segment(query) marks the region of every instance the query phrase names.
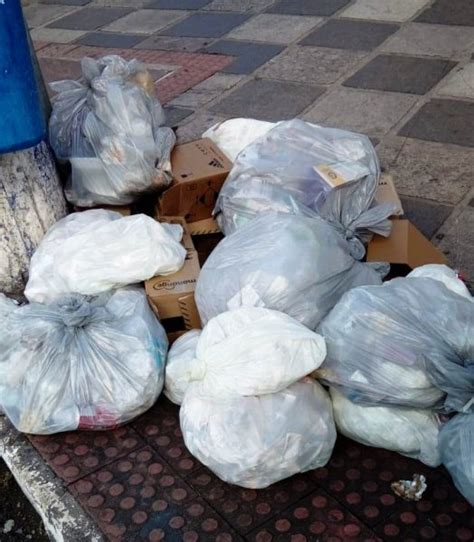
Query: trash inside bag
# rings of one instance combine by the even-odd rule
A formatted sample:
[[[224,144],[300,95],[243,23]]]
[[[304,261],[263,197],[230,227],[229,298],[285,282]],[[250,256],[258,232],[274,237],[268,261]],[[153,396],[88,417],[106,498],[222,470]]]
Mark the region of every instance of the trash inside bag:
[[[437,415],[429,410],[406,409],[393,406],[373,406],[359,405],[352,402],[335,389],[330,388],[330,394],[332,401],[334,418],[338,431],[349,438],[365,445],[386,449],[417,459],[430,466],[435,467],[441,463],[438,448],[438,440],[440,421]]]
[[[326,338],[328,353],[326,359],[316,375],[330,385],[339,389],[352,401],[358,403],[396,405],[415,408],[434,408],[447,413],[455,411],[474,410],[471,399],[474,392],[474,303],[447,288],[441,281],[428,278],[396,278],[380,286],[367,286],[356,288],[346,293],[317,329]]]
[[[34,303],[20,307],[8,315],[9,325],[0,328],[0,396],[4,412],[19,431],[36,434],[48,434],[76,429],[99,430],[111,429],[127,422],[144,412],[155,402],[163,386],[165,361],[168,344],[164,330],[150,309],[143,288],[129,287],[103,294],[95,298],[73,295],[49,305]],[[9,334],[10,327],[20,333],[20,340],[17,333]]]
[[[162,107],[153,94],[153,83],[147,71],[135,60],[127,61],[117,55],[109,55],[96,60],[85,57],[82,61],[82,81],[63,80],[52,83],[51,88],[58,93],[53,99],[53,108],[49,125],[50,142],[59,160],[70,160],[72,173],[66,189],[66,198],[75,205],[89,207],[99,204],[123,205],[131,203],[136,195],[154,186],[167,186],[171,181],[170,153],[175,143],[175,137],[171,128],[164,126],[165,118]]]
[[[320,214],[348,236],[357,236],[365,240],[370,230],[388,236],[390,228],[387,218],[394,209],[389,205],[381,205],[371,208],[379,180],[380,170],[376,152],[367,136],[337,129],[327,128],[296,119],[277,123],[273,128],[247,146],[240,152],[216,202],[215,213],[221,229],[226,235],[234,231],[262,211],[269,210],[309,215]]]
[[[295,320],[282,313],[268,309],[251,307],[233,310],[221,314],[210,320],[199,335],[194,331],[189,332],[179,339],[171,348],[166,370],[165,393],[174,402],[181,403],[187,388],[194,381],[201,381],[201,393],[216,397],[247,396],[267,394],[279,391],[318,368],[323,361],[326,354],[324,339]]]
[[[439,443],[442,462],[452,477],[457,488],[464,497],[474,506],[474,414],[458,414],[443,426],[440,435]]]
[[[181,428],[186,446],[194,456],[224,481],[248,488],[263,488],[299,472],[304,472],[325,465],[329,459],[335,443],[336,433],[332,415],[330,400],[325,390],[313,380],[307,378],[279,392],[257,396],[220,398],[210,397],[202,391],[200,383],[193,383],[186,392],[180,412]]]
[[[221,241],[204,264],[196,286],[196,302],[203,324],[222,312],[242,306],[260,306],[284,312],[313,330],[345,292],[359,285],[382,283],[382,278],[388,270],[387,266],[359,262],[351,254],[351,245],[330,224],[318,217],[309,218],[304,216],[281,213],[264,213]]]
[[[157,275],[166,275],[176,272],[183,266],[187,251],[181,244],[182,229],[180,225],[160,223],[145,215],[135,215],[124,217],[117,212],[102,210],[90,210],[71,214],[56,223],[46,234],[32,258],[25,294],[30,302],[48,303],[66,294],[77,293],[88,295],[95,295],[113,288],[142,281]]]

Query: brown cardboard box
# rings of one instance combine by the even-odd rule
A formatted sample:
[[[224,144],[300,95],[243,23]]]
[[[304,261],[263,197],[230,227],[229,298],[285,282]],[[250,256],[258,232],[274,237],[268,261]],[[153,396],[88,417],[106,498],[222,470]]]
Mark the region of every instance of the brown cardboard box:
[[[380,178],[379,182],[375,196],[375,200],[379,203],[391,203],[395,205],[396,209],[392,216],[403,216],[404,212],[400,198],[396,190],[392,176],[388,174],[382,174]]]
[[[184,231],[182,242],[187,252],[185,263],[181,270],[171,275],[154,277],[145,282],[145,287],[148,298],[168,333],[169,337],[183,332],[187,330],[201,327],[199,315],[194,299],[195,288],[200,269],[197,252],[195,248],[185,220],[181,217],[167,217],[162,219],[163,222],[182,224]]]
[[[392,228],[391,235],[387,238],[377,235],[374,236],[373,240],[369,243],[367,251],[367,261],[378,262],[386,262],[407,267],[411,269],[430,263],[447,264],[447,260],[441,251],[434,246],[428,239],[423,236],[416,227],[407,220],[403,219],[392,220]]]
[[[190,223],[188,226],[189,231],[192,236],[199,236],[204,235],[215,234],[220,233],[220,229],[218,223],[213,217],[206,219]]]
[[[232,164],[220,149],[209,139],[202,139],[176,146],[172,152],[171,159],[173,178],[172,185],[160,196],[157,206],[157,216],[182,216],[190,223],[210,218],[219,192],[231,168]]]

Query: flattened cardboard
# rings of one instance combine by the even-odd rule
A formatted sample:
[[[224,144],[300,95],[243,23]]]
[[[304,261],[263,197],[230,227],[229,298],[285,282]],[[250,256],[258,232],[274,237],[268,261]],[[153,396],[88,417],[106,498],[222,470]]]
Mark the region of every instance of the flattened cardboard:
[[[211,234],[220,233],[220,229],[217,221],[213,218],[210,218],[198,221],[188,224],[188,228],[191,235],[194,236],[208,235]]]
[[[157,216],[182,216],[190,223],[210,218],[219,192],[231,168],[232,164],[220,149],[210,140],[206,138],[176,146],[172,152],[171,159],[173,178],[172,185],[160,196],[157,206]]]
[[[367,251],[367,261],[407,265],[411,269],[430,263],[447,264],[447,260],[443,253],[438,249],[425,237],[421,233],[416,227],[407,220],[403,219],[392,220],[392,228],[391,235],[387,238],[377,235],[374,236],[373,240],[369,243]]]
[[[392,176],[388,174],[382,174],[380,178],[375,197],[376,202],[380,204],[383,203],[391,203],[395,205],[396,209],[393,214],[393,216],[403,216],[404,212],[400,198],[396,190]]]

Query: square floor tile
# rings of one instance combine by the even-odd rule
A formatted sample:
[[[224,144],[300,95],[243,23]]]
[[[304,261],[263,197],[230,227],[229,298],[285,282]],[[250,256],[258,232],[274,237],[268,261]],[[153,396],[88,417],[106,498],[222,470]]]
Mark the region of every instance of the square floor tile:
[[[458,25],[462,26],[466,25],[470,26],[474,26],[474,2],[471,0],[436,0],[432,6],[422,12],[416,20],[417,22],[446,24],[451,25]]]
[[[92,0],[40,0],[39,4],[59,4],[64,5],[83,6],[89,4]]]
[[[452,206],[447,205],[419,198],[402,197],[401,199],[405,217],[411,221],[428,239],[431,239],[449,216],[453,210]]]
[[[211,111],[228,116],[247,117],[264,120],[275,121],[293,118],[299,114],[324,92],[324,88],[294,83],[261,79],[250,81],[237,89],[216,104],[211,107]]]
[[[271,4],[275,0],[213,0],[203,8],[204,10],[217,11],[238,11],[242,12],[251,10],[254,11],[258,11],[262,9]]]
[[[183,120],[190,116],[194,111],[190,109],[186,109],[181,107],[167,106],[163,108],[166,116],[166,125],[175,128],[180,124],[181,124]]]
[[[474,62],[472,62],[461,68],[460,68],[447,78],[446,81],[441,84],[437,90],[437,94],[463,98],[474,99]]]
[[[242,488],[223,482],[204,466],[187,479],[188,483],[218,512],[240,533],[244,535],[271,517],[279,516],[281,511],[303,498],[316,488],[316,482],[304,474],[297,475],[272,485],[265,489],[255,490]]]
[[[354,21],[342,19],[331,19],[321,27],[315,30],[299,43],[303,45],[312,45],[324,47],[358,50],[371,50],[378,46],[391,35],[399,29],[398,25],[360,21]]]
[[[456,27],[444,25],[438,25],[434,26],[420,23],[408,23],[402,27],[398,33],[382,46],[383,52],[400,53],[410,55],[417,55],[438,56],[451,59],[461,56],[465,53],[474,50],[474,28],[464,27]]]
[[[183,10],[194,9],[199,9],[208,4],[211,0],[154,0],[145,7],[159,9],[179,9]]]
[[[123,17],[104,27],[103,30],[114,32],[123,32],[141,34],[152,34],[182,18],[186,15],[186,12],[174,11],[143,9],[131,13]]]
[[[96,8],[90,7],[86,7],[72,14],[55,21],[47,26],[54,28],[59,28],[77,30],[94,30],[126,15],[130,13],[132,10],[128,8],[105,8],[100,7]]]
[[[97,47],[123,48],[124,49],[133,47],[145,39],[143,36],[105,32],[92,32],[83,36],[75,42],[82,45]]]
[[[300,15],[329,16],[348,4],[351,0],[279,0],[266,11],[270,13],[276,13]]]
[[[402,195],[424,198],[441,203],[455,205],[463,199],[474,184],[474,152],[469,148],[464,148],[456,146],[399,137],[385,137],[377,148],[380,162],[387,172],[393,175],[398,192]]]
[[[259,41],[287,44],[296,40],[301,36],[305,34],[323,20],[317,17],[309,17],[273,14],[261,14],[252,18],[242,25],[231,31],[228,37],[233,39]]]
[[[227,33],[235,27],[243,23],[248,19],[248,15],[233,13],[197,13],[190,16],[186,19],[182,21],[162,32],[162,35],[198,37],[219,37]]]
[[[424,94],[440,81],[457,63],[445,60],[417,57],[409,57],[390,55],[379,55],[371,61],[351,77],[344,82],[344,86],[416,94]]]
[[[472,103],[450,100],[433,99],[422,107],[407,123],[399,132],[399,135],[426,140],[447,143],[469,147],[474,147],[474,130],[471,129],[474,124],[474,103]]]
[[[391,21],[397,21],[402,22],[407,20],[414,16],[418,11],[429,4],[430,0],[356,0],[356,2],[341,13],[342,17]]]
[[[217,73],[212,76],[183,94],[172,100],[171,105],[175,105],[199,109],[233,87],[243,79],[241,75]]]
[[[30,30],[30,35],[33,41],[36,41],[52,43],[70,43],[83,36],[88,32],[86,31],[69,30],[39,27]]]
[[[261,44],[237,41],[222,40],[215,43],[205,51],[208,52],[222,54],[236,57],[236,59],[221,70],[222,73],[243,74],[249,74],[277,55],[283,50],[283,46],[272,44]]]
[[[70,6],[54,5],[41,5],[33,4],[28,6],[23,7],[23,13],[29,28],[34,28],[40,26],[74,11],[76,9]]]
[[[269,78],[318,84],[328,84],[333,83],[354,69],[355,65],[363,59],[366,53],[336,49],[309,47],[311,46],[295,46],[288,49],[265,65],[259,74]]]
[[[201,138],[204,131],[216,124],[222,122],[228,118],[227,116],[219,115],[204,110],[200,110],[187,120],[183,125],[179,126],[176,133],[177,137],[177,141],[179,144],[195,140]]]
[[[318,100],[313,108],[306,113],[304,118],[311,122],[350,130],[367,134],[382,136],[388,132],[414,105],[417,101],[416,97],[399,94],[387,93],[376,93],[368,91],[357,91],[341,88],[335,90]]]
[[[195,52],[208,45],[211,40],[206,38],[192,38],[164,36],[151,36],[137,45],[137,49],[163,50],[170,51],[176,51]]]

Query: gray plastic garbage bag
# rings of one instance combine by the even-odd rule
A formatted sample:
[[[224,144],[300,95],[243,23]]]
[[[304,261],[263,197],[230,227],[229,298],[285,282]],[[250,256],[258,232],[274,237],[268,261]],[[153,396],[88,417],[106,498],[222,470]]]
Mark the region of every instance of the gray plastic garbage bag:
[[[70,160],[72,173],[66,189],[66,197],[75,205],[89,207],[98,204],[118,205],[131,203],[136,195],[153,186],[166,185],[171,181],[170,154],[175,142],[175,137],[171,128],[164,127],[165,117],[161,106],[157,99],[147,92],[146,85],[139,84],[139,76],[146,70],[135,60],[127,61],[116,55],[110,55],[97,60],[85,57],[82,61],[82,81],[57,81],[50,85],[57,93],[53,100],[53,109],[49,125],[50,142],[59,160]]]
[[[369,231],[388,235],[390,227],[386,220],[392,211],[391,206],[383,205],[371,208],[375,194],[380,174],[378,159],[370,140],[366,136],[342,130],[323,127],[295,119],[277,123],[274,127],[251,143],[240,152],[217,200],[215,213],[223,232],[227,235],[262,211],[269,210],[311,215],[319,214],[336,225],[349,237],[358,236],[364,239]],[[342,179],[346,183],[338,185]]]
[[[358,403],[395,405],[417,408],[435,408],[445,412],[474,410],[473,396],[474,392],[474,305],[472,301],[448,289],[444,283],[430,278],[409,277],[395,279],[380,286],[367,286],[356,288],[346,293],[317,329],[326,338],[328,353],[326,360],[316,373],[317,377],[338,388],[352,401]]]
[[[313,330],[345,292],[356,286],[368,284],[381,284],[383,276],[389,267],[359,262],[351,254],[351,245],[330,224],[318,217],[308,217],[283,213],[264,213],[222,240],[208,258],[201,271],[196,288],[196,301],[203,324],[222,312],[242,306],[260,306],[284,312]]]
[[[168,343],[164,330],[150,309],[143,288],[128,287],[93,298],[76,295],[66,297],[50,305],[34,303],[17,308],[7,318],[7,323],[0,328],[0,401],[5,413],[19,431],[36,434],[47,434],[78,429],[97,430],[110,429],[127,422],[151,407],[161,391],[164,380],[164,367]]]
[[[458,414],[444,425],[440,432],[439,443],[441,458],[444,465],[450,473],[457,488],[473,507],[474,505],[474,414]]]

